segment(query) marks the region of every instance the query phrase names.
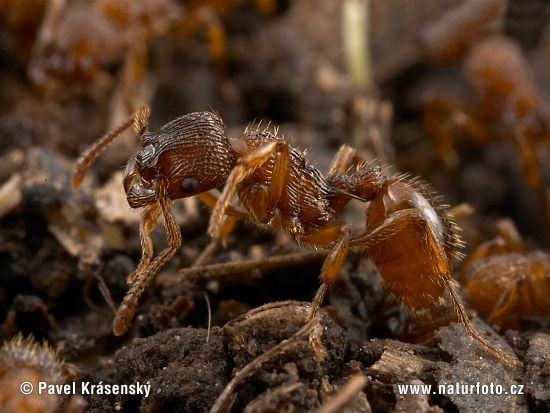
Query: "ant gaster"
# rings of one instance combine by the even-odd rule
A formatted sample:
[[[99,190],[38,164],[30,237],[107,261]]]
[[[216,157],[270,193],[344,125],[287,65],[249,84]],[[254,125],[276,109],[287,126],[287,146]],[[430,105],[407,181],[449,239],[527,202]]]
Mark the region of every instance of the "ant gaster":
[[[220,244],[238,218],[285,231],[300,244],[330,250],[323,264],[320,277],[322,283],[313,300],[308,319],[313,318],[321,304],[329,285],[337,277],[351,247],[365,248],[379,269],[385,282],[396,296],[414,311],[428,309],[443,299],[444,290],[448,290],[455,310],[469,337],[512,365],[514,361],[484,341],[473,328],[457,295],[450,275],[455,248],[459,243],[454,224],[436,198],[431,196],[426,186],[402,176],[385,177],[378,166],[360,163],[350,175],[347,171],[356,157],[354,148],[343,145],[332,161],[327,176],[308,164],[300,152],[292,147],[281,137],[258,127],[246,129],[241,138],[233,139],[226,136],[224,123],[216,114],[208,112],[191,113],[175,119],[154,132],[148,130],[149,107],[138,108],[134,118],[100,139],[81,155],[75,166],[72,187],[78,188],[90,166],[101,151],[118,135],[133,124],[140,137],[142,149],[126,164],[123,182],[129,204],[133,208],[144,207],[140,232],[143,254],[137,269],[128,278],[130,288],[117,313],[113,328],[115,335],[122,335],[128,329],[139,299],[146,285],[182,244],[182,236],[170,207],[174,200],[196,195],[213,210],[207,232]],[[363,232],[352,236],[351,226],[338,220],[339,211],[352,199],[370,203],[366,213],[367,225]],[[150,235],[161,213],[164,217],[168,246],[153,260],[153,245]],[[221,193],[215,188],[224,185]]]

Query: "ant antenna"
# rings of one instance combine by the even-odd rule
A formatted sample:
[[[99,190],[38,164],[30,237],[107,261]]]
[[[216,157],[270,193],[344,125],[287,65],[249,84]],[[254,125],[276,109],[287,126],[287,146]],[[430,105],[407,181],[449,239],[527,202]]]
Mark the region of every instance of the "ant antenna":
[[[110,132],[100,139],[90,147],[84,151],[75,164],[72,177],[72,186],[75,191],[80,187],[86,173],[99,154],[119,135],[134,123],[134,115],[130,119],[116,129]]]

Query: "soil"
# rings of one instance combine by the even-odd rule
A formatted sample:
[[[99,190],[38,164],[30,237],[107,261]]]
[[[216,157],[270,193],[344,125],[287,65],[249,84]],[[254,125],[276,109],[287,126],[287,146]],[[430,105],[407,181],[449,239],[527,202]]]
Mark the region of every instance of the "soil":
[[[476,330],[492,345],[518,357],[519,367],[510,368],[470,340],[459,323],[450,323],[449,314],[427,320],[413,317],[387,290],[377,270],[364,252],[352,251],[330,290],[317,318],[305,325],[308,307],[318,287],[322,256],[314,254],[291,266],[261,268],[263,259],[304,251],[284,235],[240,221],[227,240],[227,247],[216,250],[210,264],[256,259],[259,267],[223,275],[180,278],[179,269],[188,268],[210,242],[206,232],[210,211],[194,197],[173,204],[183,236],[183,246],[144,291],[129,331],[120,338],[112,334],[114,311],[109,302],[119,303],[127,291],[126,276],[133,272],[142,254],[139,235],[140,211],[130,210],[122,189],[122,168],[139,146],[131,133],[100,155],[78,191],[72,190],[70,178],[74,162],[83,149],[121,121],[112,104],[121,63],[116,60],[103,68],[110,86],[100,90],[92,80],[68,100],[36,89],[27,74],[31,46],[8,23],[7,13],[0,8],[0,137],[0,340],[7,342],[0,354],[0,403],[19,411],[158,412],[243,411],[247,412],[314,411],[465,411],[550,411],[550,324],[548,318],[534,315],[509,330],[488,326],[486,316],[465,304]],[[536,191],[529,187],[514,142],[505,138],[486,141],[457,138],[447,159],[436,157],[437,140],[427,132],[423,120],[423,96],[437,93],[474,106],[475,97],[462,72],[462,59],[444,65],[427,55],[419,43],[421,29],[439,21],[462,1],[454,0],[417,4],[406,0],[372,1],[371,60],[374,87],[360,87],[348,73],[342,39],[341,1],[279,1],[275,12],[264,14],[248,1],[219,16],[228,43],[224,59],[212,57],[204,29],[187,36],[161,35],[149,44],[143,99],[151,105],[151,131],[184,113],[214,109],[226,123],[229,136],[237,137],[251,121],[269,122],[296,147],[308,151],[307,160],[324,172],[341,144],[354,145],[365,159],[377,159],[386,173],[405,172],[429,182],[449,205],[468,204],[475,211],[458,218],[466,256],[496,234],[495,224],[502,218],[513,219],[530,250],[546,249],[550,233],[545,207]],[[496,31],[521,46],[542,100],[550,90],[547,75],[550,39],[549,10],[526,15],[512,0]],[[13,369],[29,368],[35,378],[59,383],[118,385],[139,383],[150,385],[150,394],[108,394],[104,391],[45,399],[20,396],[17,377],[6,373]],[[352,203],[341,217],[359,231],[364,225],[364,203]],[[547,145],[536,144],[544,185],[550,183]],[[456,386],[500,385],[504,394],[468,393]],[[432,385],[430,394],[401,394],[400,385]],[[152,233],[156,251],[165,245],[165,231],[162,225]],[[494,135],[502,135],[503,123],[484,119]],[[14,338],[33,336],[41,346]],[[459,280],[461,264],[457,259],[454,276]],[[542,8],[537,1],[529,1],[530,8]],[[32,402],[43,407],[32,411]]]

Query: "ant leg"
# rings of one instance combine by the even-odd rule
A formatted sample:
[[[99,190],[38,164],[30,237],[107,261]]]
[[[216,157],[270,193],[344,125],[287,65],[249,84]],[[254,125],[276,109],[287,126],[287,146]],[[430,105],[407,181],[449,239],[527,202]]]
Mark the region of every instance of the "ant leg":
[[[148,92],[144,86],[143,80],[148,64],[147,48],[145,44],[145,40],[141,36],[137,36],[129,46],[126,52],[120,73],[110,100],[110,106],[109,125],[115,125],[137,106],[139,102],[150,100],[150,96],[146,96]],[[136,130],[140,133],[140,128],[136,120]],[[149,115],[149,111],[147,107],[147,116]]]
[[[289,166],[290,162],[289,147],[285,141],[277,141],[277,145],[274,149],[276,156],[273,167],[271,179],[269,187],[269,193],[267,201],[266,218],[271,219],[279,201],[282,193],[287,184]],[[262,210],[263,205],[256,206],[256,210]]]
[[[193,263],[190,267],[196,267],[205,265],[210,259],[219,245],[223,245],[225,248],[225,239],[231,232],[235,224],[237,218],[248,220],[250,220],[250,216],[247,211],[236,205],[229,203],[224,214],[230,216],[221,225],[221,229],[218,237],[213,238]],[[216,208],[219,198],[219,192],[216,190],[212,190],[196,195],[199,199],[212,209]]]
[[[495,304],[489,316],[489,325],[495,325],[502,326],[503,322],[506,320],[507,316],[517,303],[518,301],[519,284],[522,280],[526,280],[524,274],[517,274],[511,282],[511,286],[507,288],[501,295]],[[530,307],[530,300],[528,299],[521,302],[527,303]],[[530,308],[524,308],[525,312],[529,312]]]
[[[526,253],[526,248],[520,235],[513,221],[506,219],[500,219],[496,225],[499,236],[492,240],[485,242],[480,246],[463,262],[462,269],[462,274],[465,274],[469,267],[478,260],[493,255],[502,255],[515,252],[522,253]]]
[[[223,62],[226,56],[227,50],[227,41],[224,28],[220,20],[215,11],[209,6],[205,5],[197,8],[186,15],[184,19],[171,31],[180,36],[188,36],[196,32],[204,27],[206,32],[206,38],[211,56],[218,62]]]
[[[128,284],[133,284],[137,278],[145,271],[153,257],[154,252],[153,245],[150,234],[157,225],[157,220],[161,212],[159,204],[155,203],[156,204],[149,205],[142,214],[142,220],[140,224],[140,238],[142,249],[142,256],[138,266],[134,272],[128,276],[127,281]]]
[[[223,190],[213,210],[210,221],[208,232],[213,238],[220,238],[220,229],[230,201],[236,190],[238,183],[251,174],[274,154],[278,155],[273,168],[267,208],[273,210],[277,203],[281,193],[286,183],[286,172],[288,165],[288,147],[285,141],[281,140],[275,140],[260,146],[249,152],[241,158],[231,172],[227,180]]]
[[[428,226],[430,235],[433,239],[433,235],[431,229],[419,211],[415,209],[406,209],[392,213],[377,226],[377,227],[370,231],[366,231],[350,239],[350,247],[358,247],[367,248],[384,240],[401,230],[403,226],[410,223],[414,223]]]
[[[351,229],[348,225],[340,224],[325,227],[314,233],[306,236],[298,237],[298,241],[312,245],[325,246],[330,245],[331,240],[335,240],[335,244],[323,263],[320,277],[322,283],[315,295],[311,305],[311,308],[306,321],[310,321],[315,316],[323,301],[329,286],[338,276],[342,266],[346,259],[349,247],[349,241],[351,233]]]
[[[464,260],[461,271],[464,275],[473,263],[475,263],[479,260],[487,257],[493,255],[502,255],[507,254],[511,252],[508,248],[505,241],[500,237],[494,239],[484,243],[480,246],[471,254]]]
[[[203,24],[206,28],[206,35],[211,56],[218,61],[222,61],[225,59],[227,51],[227,41],[224,28],[218,16],[212,9],[207,6],[203,7],[200,7],[195,13],[199,22]]]
[[[221,228],[220,233],[218,238],[213,238],[208,245],[204,248],[200,254],[191,265],[191,268],[195,267],[204,266],[210,259],[214,254],[218,246],[221,245],[225,248],[226,246],[226,237],[230,234],[233,229],[236,222],[236,217],[231,216],[224,220]]]
[[[45,3],[45,8],[41,24],[36,33],[36,38],[31,53],[31,57],[28,69],[28,75],[34,84],[40,87],[40,89],[45,89],[48,81],[47,71],[44,65],[43,59],[41,56],[47,48],[51,47],[54,43],[63,14],[66,7],[67,0],[52,0]]]
[[[205,192],[195,195],[207,206],[213,210],[216,206],[220,197],[220,192],[216,189]],[[229,203],[226,208],[224,214],[229,215],[235,217],[239,219],[250,220],[250,214],[246,210],[239,206],[232,203]]]
[[[260,217],[259,222],[267,222],[272,217],[287,181],[289,158],[289,149],[285,141],[277,140],[261,146],[243,156],[228,177],[223,191],[219,197],[211,191],[199,195],[200,199],[213,209],[208,231],[213,238],[211,242],[195,262],[193,266],[203,265],[211,256],[219,244],[224,244],[227,236],[232,230],[237,217],[250,220],[250,213],[238,206],[233,205],[230,201],[236,189],[239,182],[252,173],[267,160],[270,156],[275,155],[268,194],[258,190],[255,198],[250,205],[250,210]],[[225,214],[232,217],[224,221]]]
[[[88,169],[100,153],[120,134],[134,123],[134,115],[119,127],[105,135],[84,151],[76,162],[73,170],[72,179],[72,186],[74,190],[77,190],[80,186]]]
[[[122,303],[119,308],[113,324],[113,331],[116,336],[120,336],[126,332],[134,315],[137,304],[147,284],[166,262],[171,258],[182,243],[182,238],[181,233],[174,216],[169,207],[165,191],[165,183],[161,181],[158,200],[165,222],[168,246],[152,261],[142,273],[137,276],[132,286],[124,298]]]
[[[349,167],[352,163],[356,156],[356,149],[350,146],[346,145],[342,145],[332,160],[327,174],[327,178],[334,175],[347,173]]]
[[[458,156],[454,148],[455,142],[459,135],[465,135],[471,140],[480,144],[489,140],[488,131],[482,122],[475,118],[474,114],[466,107],[458,102],[438,97],[434,97],[429,99],[423,106],[422,113],[422,120],[424,128],[434,143],[435,159],[442,162],[450,169],[456,168],[458,160]]]
[[[455,312],[459,320],[470,339],[478,343],[481,347],[509,365],[513,367],[517,365],[517,360],[505,354],[500,350],[488,344],[478,333],[471,323],[466,313],[466,311],[459,298],[454,284],[457,283],[449,277],[451,276],[443,278],[451,298]]]
[[[510,219],[505,218],[499,220],[496,224],[497,230],[500,236],[504,240],[509,252],[513,252],[526,253],[527,251],[522,238],[514,222]]]
[[[533,138],[529,136],[527,127],[523,126],[517,126],[513,132],[512,137],[518,151],[522,170],[528,185],[532,190],[537,191],[542,190],[542,179],[539,167],[539,160],[536,153],[536,146]]]
[[[270,223],[274,216],[282,193],[287,185],[288,179],[289,149],[286,144],[280,147],[280,151],[275,152],[275,158],[271,166],[271,177],[268,185],[258,184],[248,184],[240,190],[239,194],[243,207],[248,211],[252,221],[266,224]]]
[[[461,302],[456,291],[456,282],[451,277],[448,261],[442,254],[441,248],[432,248],[434,263],[438,268],[441,280],[449,293],[454,310],[460,322],[471,340],[475,341],[483,348],[508,364],[512,366],[516,365],[517,361],[490,345],[483,339],[480,336],[471,323]],[[366,248],[377,243],[403,228],[403,225],[411,222],[425,226],[425,232],[429,238],[427,241],[429,245],[437,245],[432,229],[418,211],[410,209],[395,212],[382,221],[378,227],[371,231],[368,231],[351,239],[349,245]]]

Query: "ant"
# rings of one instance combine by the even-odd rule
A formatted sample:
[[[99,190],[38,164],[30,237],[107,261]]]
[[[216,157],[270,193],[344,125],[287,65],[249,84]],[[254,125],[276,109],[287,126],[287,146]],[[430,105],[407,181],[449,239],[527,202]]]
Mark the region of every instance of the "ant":
[[[541,166],[543,154],[541,150],[547,147],[550,140],[550,104],[538,85],[528,60],[517,42],[499,33],[496,29],[491,32],[489,28],[499,24],[506,6],[502,1],[490,0],[479,1],[465,2],[459,9],[465,12],[450,14],[449,21],[443,19],[435,26],[429,37],[425,32],[423,45],[425,55],[440,63],[449,63],[462,59],[461,70],[475,100],[473,109],[456,101],[431,96],[424,106],[423,114],[426,131],[436,139],[436,153],[438,158],[449,164],[453,163],[452,145],[458,136],[465,135],[482,144],[498,136],[512,142],[516,147],[522,172],[529,187],[537,194],[550,221],[550,206]],[[480,26],[478,36],[473,36],[475,26]],[[453,17],[455,24],[449,24]],[[476,12],[475,4],[480,9]]]
[[[537,314],[543,316],[550,316],[550,303],[548,299],[550,292],[550,254],[540,251],[536,251],[528,253],[520,235],[512,221],[505,219],[497,223],[498,236],[494,239],[483,244],[465,261],[461,271],[464,288],[469,301],[473,307],[482,313],[489,315],[489,324],[504,327],[518,328],[520,319]]]
[[[432,61],[442,64],[448,64],[456,62],[465,55],[472,44],[476,44],[493,34],[499,32],[502,28],[508,2],[504,0],[465,0],[445,13],[438,19],[422,28],[417,36],[417,41],[424,55]]]
[[[125,113],[135,108],[132,97],[146,72],[148,47],[154,39],[166,34],[181,18],[183,11],[175,0],[134,1],[92,0],[76,2],[65,0],[52,0],[47,3],[43,19],[34,44],[28,69],[29,77],[36,87],[63,100],[69,100],[81,94],[85,90],[97,98],[99,92],[109,89],[112,83],[112,78],[108,69],[119,66],[120,79],[119,83],[121,104],[126,108]]]
[[[536,192],[550,221],[550,203],[539,164],[543,163],[541,149],[550,141],[550,106],[545,95],[537,83],[529,60],[522,50],[519,43],[504,35],[505,19],[522,18],[521,11],[510,9],[509,2],[502,0],[467,0],[448,12],[440,19],[424,28],[418,35],[418,44],[424,56],[433,62],[441,64],[460,63],[461,71],[475,99],[474,105],[437,97],[429,97],[424,105],[423,114],[426,131],[436,139],[436,157],[451,166],[456,165],[456,156],[452,150],[453,143],[460,135],[465,135],[482,144],[501,135],[516,146],[522,172],[529,187]],[[530,21],[522,25],[531,29],[537,24]],[[535,14],[529,12],[529,18],[533,19]],[[520,10],[526,10],[523,2]]]
[[[321,284],[312,302],[307,320],[314,317],[321,304],[329,286],[338,275],[351,247],[365,248],[380,271],[385,282],[397,298],[414,311],[429,309],[442,300],[446,289],[449,293],[456,313],[468,336],[509,364],[515,364],[513,360],[485,342],[473,328],[457,295],[451,273],[455,249],[460,243],[453,220],[426,185],[402,175],[384,177],[379,166],[356,161],[356,149],[343,145],[332,160],[327,176],[308,164],[303,155],[280,136],[258,126],[247,128],[240,138],[227,138],[222,118],[211,112],[191,113],[175,119],[154,132],[148,130],[149,107],[141,106],[135,116],[115,130],[102,137],[82,154],[76,163],[72,178],[73,188],[77,189],[94,160],[118,135],[133,124],[141,139],[141,150],[127,162],[124,173],[123,184],[130,208],[144,207],[140,231],[143,254],[137,269],[128,278],[130,288],[118,310],[113,327],[114,335],[122,335],[128,329],[145,286],[182,244],[182,236],[169,205],[175,200],[195,195],[212,209],[208,232],[216,243],[221,244],[237,218],[284,231],[300,244],[329,250],[321,269]],[[351,225],[337,220],[340,212],[351,199],[370,203],[366,211],[366,229],[356,235],[352,234]],[[164,217],[168,246],[153,259],[153,245],[150,235],[161,213]],[[351,162],[356,164],[356,169],[349,173]],[[223,185],[221,194],[216,188]]]
[[[28,70],[29,76],[35,86],[48,92],[56,92],[61,99],[69,100],[86,90],[94,96],[98,88],[109,89],[112,82],[110,72],[114,67],[120,75],[119,87],[124,113],[132,111],[135,106],[132,97],[146,75],[149,49],[155,39],[173,36],[190,36],[204,26],[210,53],[215,61],[224,61],[227,48],[225,34],[220,18],[238,7],[239,1],[187,0],[183,1],[169,0],[86,0],[82,1],[50,0],[46,4],[43,18],[33,48]],[[260,13],[272,14],[276,7],[276,0],[257,0],[253,3]]]
[[[515,143],[520,159],[523,173],[530,188],[536,191],[543,191],[543,181],[542,174],[538,166],[539,162],[538,152],[541,142],[547,145],[550,138],[550,108],[544,96],[540,91],[535,81],[531,68],[517,43],[504,37],[494,36],[474,46],[465,60],[464,72],[480,104],[479,107],[487,119],[499,122],[508,131],[508,136]]]
[[[550,105],[545,95],[538,86],[528,61],[517,42],[501,35],[495,35],[471,46],[464,58],[461,69],[471,91],[474,102],[469,105],[458,101],[433,96],[427,99],[423,109],[423,118],[425,131],[434,138],[436,157],[452,168],[456,166],[458,159],[453,147],[455,141],[462,136],[466,136],[473,144],[482,145],[498,139],[510,142],[514,145],[518,158],[518,164],[527,185],[536,197],[540,210],[545,216],[543,232],[546,237],[550,223],[550,192],[545,180],[544,167],[550,141]]]

